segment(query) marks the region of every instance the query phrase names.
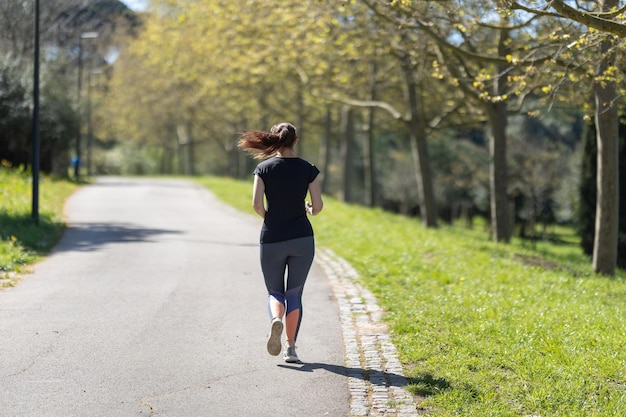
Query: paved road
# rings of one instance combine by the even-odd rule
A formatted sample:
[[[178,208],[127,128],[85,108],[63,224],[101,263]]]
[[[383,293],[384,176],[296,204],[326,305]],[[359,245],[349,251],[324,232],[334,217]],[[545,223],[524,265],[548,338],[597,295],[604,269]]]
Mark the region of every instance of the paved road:
[[[188,417],[223,416],[347,416],[350,412],[339,311],[326,277],[315,264],[305,289],[303,321],[297,351],[305,364],[287,365],[278,357],[270,357],[265,350],[268,321],[263,285],[258,260],[259,219],[239,213],[217,201],[209,192],[192,183],[174,180],[105,178],[78,191],[68,202],[66,211],[69,228],[51,255],[15,287],[0,293],[0,417],[34,416],[57,417],[127,417],[131,416]]]

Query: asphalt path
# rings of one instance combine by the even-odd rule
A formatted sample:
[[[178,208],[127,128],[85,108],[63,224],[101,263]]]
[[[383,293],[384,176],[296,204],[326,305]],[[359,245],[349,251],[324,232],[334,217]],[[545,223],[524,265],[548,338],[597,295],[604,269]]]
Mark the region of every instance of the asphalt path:
[[[181,180],[102,178],[82,188],[69,199],[66,208],[67,231],[53,252],[15,287],[0,292],[0,416],[91,417],[143,416],[176,417],[234,416],[349,416],[349,397],[339,312],[327,278],[315,263],[304,290],[304,314],[297,348],[302,364],[285,364],[280,357],[271,357],[265,349],[269,323],[265,291],[259,265],[258,240],[261,220],[226,206],[205,189],[193,183]]]

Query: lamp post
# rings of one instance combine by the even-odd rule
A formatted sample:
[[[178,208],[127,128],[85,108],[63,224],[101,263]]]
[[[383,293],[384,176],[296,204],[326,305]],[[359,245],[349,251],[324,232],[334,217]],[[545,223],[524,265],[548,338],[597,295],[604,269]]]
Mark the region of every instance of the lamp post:
[[[77,102],[80,110],[82,83],[82,57],[83,53],[82,44],[82,39],[95,39],[99,36],[98,32],[83,32],[79,37],[78,66],[77,96]],[[79,110],[79,120],[80,120],[78,132],[76,139],[75,150],[75,157],[72,162],[74,167],[74,176],[77,181],[80,176],[81,152],[81,136],[82,118]]]
[[[32,139],[32,218],[35,224],[39,225],[39,176],[40,154],[40,132],[39,109],[39,67],[40,53],[39,48],[40,28],[39,24],[40,6],[39,0],[35,0],[35,17],[34,62],[33,95]]]
[[[92,91],[93,85],[92,76],[98,75],[104,72],[100,69],[93,69],[89,71],[87,79],[88,83],[87,86],[87,158],[86,162],[87,166],[87,171],[89,176],[93,175],[93,164],[92,160],[93,150],[93,134],[92,111]]]

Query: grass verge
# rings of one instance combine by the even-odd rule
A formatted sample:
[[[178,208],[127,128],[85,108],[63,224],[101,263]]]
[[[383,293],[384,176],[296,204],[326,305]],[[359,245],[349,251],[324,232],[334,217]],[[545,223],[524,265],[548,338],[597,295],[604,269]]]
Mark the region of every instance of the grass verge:
[[[64,203],[67,198],[77,188],[77,184],[64,180],[58,180],[45,177],[40,177],[39,209],[39,226],[32,221],[32,180],[30,175],[19,171],[0,167],[0,288],[14,285],[20,274],[24,272],[27,267],[38,260],[56,244],[61,236],[64,226],[62,216]]]
[[[327,197],[322,215],[312,218],[318,244],[331,249],[351,263],[359,272],[363,284],[375,294],[384,311],[413,392],[425,414],[435,416],[586,416],[619,416],[626,412],[626,317],[623,310],[626,297],[626,271],[619,271],[614,279],[592,274],[590,262],[580,251],[575,234],[566,229],[555,229],[558,243],[542,242],[532,245],[517,241],[507,245],[492,244],[485,229],[444,226],[436,230],[424,229],[418,220],[390,214],[379,210],[347,205]],[[251,214],[251,183],[211,177],[198,180],[224,201]]]

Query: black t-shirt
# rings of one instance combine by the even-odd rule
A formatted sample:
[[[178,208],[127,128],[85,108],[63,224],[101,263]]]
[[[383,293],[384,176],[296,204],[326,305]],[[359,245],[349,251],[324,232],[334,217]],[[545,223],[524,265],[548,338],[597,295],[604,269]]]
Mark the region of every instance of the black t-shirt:
[[[302,237],[313,236],[313,230],[306,213],[305,202],[309,184],[315,179],[320,172],[316,166],[300,158],[294,158],[272,157],[260,163],[253,172],[262,179],[265,186],[265,195],[267,202],[267,210],[261,233],[260,243],[274,243]]]

